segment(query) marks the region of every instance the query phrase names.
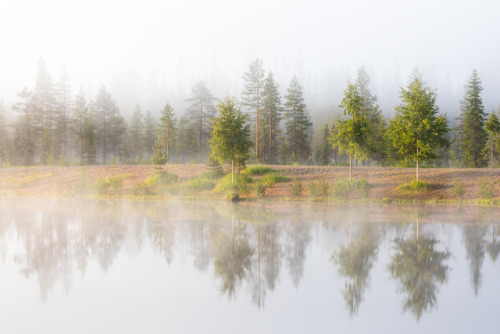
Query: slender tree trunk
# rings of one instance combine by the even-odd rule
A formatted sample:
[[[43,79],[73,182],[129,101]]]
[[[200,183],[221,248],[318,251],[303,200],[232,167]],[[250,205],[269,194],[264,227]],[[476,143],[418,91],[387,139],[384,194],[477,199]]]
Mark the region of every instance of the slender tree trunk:
[[[417,148],[416,165],[416,180],[418,183],[419,179],[419,155],[418,140],[417,141]]]
[[[349,179],[351,182],[352,178],[352,156],[349,156],[349,164],[350,162],[349,169]]]
[[[232,170],[232,184],[234,184],[234,160],[232,160],[231,162],[232,164],[232,168],[231,166]]]

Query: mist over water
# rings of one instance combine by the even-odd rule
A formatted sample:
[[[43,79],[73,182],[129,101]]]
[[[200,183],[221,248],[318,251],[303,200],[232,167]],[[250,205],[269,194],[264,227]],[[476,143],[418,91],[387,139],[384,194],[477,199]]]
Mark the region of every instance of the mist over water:
[[[334,330],[357,332],[375,331],[432,333],[441,331],[495,333],[500,325],[497,320],[500,241],[498,237],[498,208],[414,206],[378,206],[270,203],[266,204],[242,204],[194,202],[122,202],[118,201],[36,200],[5,200],[0,201],[0,286],[2,297],[0,309],[5,316],[2,327],[7,332],[94,333],[119,332],[124,333],[172,331],[177,333],[208,332],[306,332],[325,333]]]
[[[51,75],[57,79],[63,66],[69,70],[75,94],[81,86],[90,99],[102,85],[107,86],[124,115],[130,115],[137,104],[156,115],[168,100],[181,115],[187,106],[185,100],[193,83],[204,79],[215,97],[240,96],[243,84],[242,75],[254,58],[262,58],[266,70],[274,72],[283,92],[294,74],[304,87],[306,102],[314,119],[329,117],[339,104],[347,80],[355,78],[357,68],[364,66],[371,77],[373,93],[377,95],[384,114],[389,118],[397,102],[401,84],[405,85],[412,70],[417,67],[430,87],[437,89],[439,108],[452,119],[457,112],[464,93],[464,87],[473,69],[477,69],[483,82],[485,111],[497,110],[500,100],[497,93],[500,82],[500,45],[495,41],[499,31],[497,20],[499,5],[496,1],[447,0],[412,3],[391,0],[369,1],[277,1],[178,1],[91,1],[81,2],[54,0],[40,2],[28,0],[20,1],[7,0],[0,3],[0,35],[5,52],[0,55],[0,95],[9,106],[17,100],[15,94],[25,86],[33,85],[38,59],[43,58]]]

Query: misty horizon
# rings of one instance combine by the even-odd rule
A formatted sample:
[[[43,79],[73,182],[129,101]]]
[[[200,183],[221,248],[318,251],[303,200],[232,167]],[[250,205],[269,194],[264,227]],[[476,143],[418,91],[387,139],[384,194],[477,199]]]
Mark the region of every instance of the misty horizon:
[[[425,1],[418,4],[408,4],[395,1],[313,2],[291,1],[286,4],[276,1],[249,4],[231,1],[169,1],[165,3],[129,1],[119,6],[112,1],[103,3],[95,1],[83,3],[54,0],[42,3],[27,1],[7,1],[0,5],[0,26],[6,52],[0,56],[0,95],[9,111],[16,100],[16,93],[26,87],[33,88],[39,59],[44,59],[48,71],[56,82],[62,69],[68,68],[74,96],[81,87],[90,101],[102,85],[106,87],[125,116],[130,117],[137,104],[157,117],[166,102],[170,102],[179,116],[184,113],[191,87],[196,82],[204,80],[214,96],[222,100],[227,95],[240,98],[243,87],[243,74],[254,59],[261,58],[266,71],[273,72],[283,95],[292,76],[296,75],[304,89],[305,102],[313,119],[331,118],[336,113],[348,80],[355,80],[358,68],[364,66],[371,79],[370,88],[377,97],[384,116],[390,118],[399,100],[400,87],[405,86],[412,71],[417,67],[429,87],[436,89],[439,112],[448,114],[451,122],[458,113],[472,69],[477,69],[484,89],[482,95],[486,113],[497,111],[500,101],[495,89],[500,85],[499,44],[491,42],[495,35],[495,14],[499,5],[491,1]]]

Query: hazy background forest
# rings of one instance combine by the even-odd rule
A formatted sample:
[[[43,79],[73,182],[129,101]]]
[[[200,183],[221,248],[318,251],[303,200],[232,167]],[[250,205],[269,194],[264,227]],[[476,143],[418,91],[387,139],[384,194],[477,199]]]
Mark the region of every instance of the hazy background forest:
[[[355,81],[361,66],[370,78],[369,87],[386,119],[394,117],[394,107],[400,103],[399,94],[417,67],[428,87],[436,90],[438,111],[447,115],[450,128],[454,128],[472,71],[477,69],[483,88],[481,95],[485,112],[497,111],[500,104],[500,65],[497,60],[500,53],[500,44],[494,41],[497,34],[496,14],[500,5],[493,1],[422,1],[418,3],[408,3],[392,0],[335,2],[318,0],[312,1],[255,1],[251,3],[240,1],[168,1],[160,4],[156,1],[90,1],[83,3],[52,0],[43,2],[11,0],[0,3],[0,32],[5,50],[0,57],[0,94],[9,138],[14,138],[19,114],[14,105],[24,101],[18,95],[25,88],[35,94],[42,89],[40,76],[50,78],[55,99],[68,104],[65,108],[68,115],[81,96],[89,105],[101,98],[109,97],[123,118],[123,132],[128,137],[126,154],[118,151],[116,138],[109,138],[108,149],[114,150],[113,159],[122,162],[141,162],[139,148],[134,148],[134,114],[140,109],[144,128],[149,126],[149,137],[144,139],[142,162],[148,162],[155,136],[151,134],[152,125],[158,122],[166,103],[171,105],[179,123],[192,105],[193,87],[203,81],[211,95],[218,100],[232,95],[241,101],[245,87],[244,74],[255,59],[261,59],[266,74],[272,71],[283,101],[293,76],[301,86],[307,111],[313,125],[310,136],[318,132],[323,124],[341,116],[340,104],[349,79]],[[78,163],[73,154],[75,142],[65,138],[56,150],[63,151],[67,163]],[[32,157],[35,163],[44,162],[42,151],[39,147]],[[35,141],[40,147],[43,137],[40,133]],[[193,155],[183,161],[201,160]],[[109,162],[104,158],[95,157],[100,163]]]

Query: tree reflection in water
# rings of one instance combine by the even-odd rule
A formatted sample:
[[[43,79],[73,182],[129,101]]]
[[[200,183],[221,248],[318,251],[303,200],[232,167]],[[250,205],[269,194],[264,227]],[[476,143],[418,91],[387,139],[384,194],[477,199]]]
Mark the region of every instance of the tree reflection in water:
[[[463,229],[464,239],[467,257],[470,267],[471,281],[475,295],[477,296],[482,283],[482,275],[481,270],[485,256],[487,227],[482,225],[465,225]]]
[[[452,254],[447,250],[438,250],[437,247],[439,243],[436,239],[427,236],[419,237],[418,230],[418,219],[417,221],[417,231],[416,238],[409,239],[397,238],[394,241],[396,251],[389,266],[391,277],[399,282],[400,289],[405,295],[405,300],[403,304],[403,310],[409,310],[418,321],[424,312],[430,311],[436,305],[436,296],[439,291],[439,286],[447,281],[448,275],[450,269],[446,262]]]
[[[349,246],[340,246],[338,250],[334,252],[332,259],[335,264],[339,267],[338,271],[340,275],[346,277],[346,280],[343,295],[348,310],[351,316],[357,315],[360,305],[364,298],[363,296],[365,291],[369,285],[369,274],[378,251],[379,238],[378,235],[378,226],[368,223],[364,223],[361,227],[359,234],[354,241],[350,240]]]

